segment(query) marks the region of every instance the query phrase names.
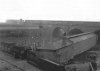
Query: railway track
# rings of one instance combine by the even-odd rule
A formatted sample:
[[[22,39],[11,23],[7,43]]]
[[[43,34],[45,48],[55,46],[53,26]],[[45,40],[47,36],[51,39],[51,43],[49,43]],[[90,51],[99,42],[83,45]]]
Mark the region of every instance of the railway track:
[[[2,65],[3,62],[5,64],[6,63],[7,65],[12,66],[10,68],[14,68],[18,70],[15,70],[15,71],[43,71],[42,70],[28,63],[27,63],[27,61],[23,60],[16,59],[11,56],[8,54],[4,52],[0,51],[0,69],[1,69],[1,67],[4,67]],[[14,71],[13,69],[12,71]],[[4,70],[5,71],[5,70]],[[8,70],[7,70],[8,71]],[[10,71],[11,71],[11,70]]]
[[[1,60],[9,64],[15,68],[19,69],[17,70],[20,71],[27,71],[23,69],[12,63],[8,61],[1,58],[0,59]]]

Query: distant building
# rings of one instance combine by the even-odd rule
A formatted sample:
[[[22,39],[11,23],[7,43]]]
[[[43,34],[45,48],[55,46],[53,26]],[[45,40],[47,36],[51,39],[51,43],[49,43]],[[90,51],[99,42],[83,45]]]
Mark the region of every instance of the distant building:
[[[21,19],[19,20],[10,19],[6,21],[6,23],[13,24],[23,24],[24,22],[25,21]]]

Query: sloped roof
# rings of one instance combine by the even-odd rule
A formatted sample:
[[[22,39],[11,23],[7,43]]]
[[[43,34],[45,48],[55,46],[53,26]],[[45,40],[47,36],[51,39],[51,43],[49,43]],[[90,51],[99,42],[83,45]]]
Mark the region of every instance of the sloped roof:
[[[69,35],[74,35],[83,33],[84,32],[79,29],[75,28],[76,29],[72,29],[68,34]]]

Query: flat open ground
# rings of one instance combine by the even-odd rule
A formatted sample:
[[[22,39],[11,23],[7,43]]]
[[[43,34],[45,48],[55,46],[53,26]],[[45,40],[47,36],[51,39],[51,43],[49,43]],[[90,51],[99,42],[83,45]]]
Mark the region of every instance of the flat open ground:
[[[21,60],[17,60],[13,58],[13,57],[6,53],[0,51],[0,71],[43,71],[37,68],[32,65],[29,64],[25,61]]]

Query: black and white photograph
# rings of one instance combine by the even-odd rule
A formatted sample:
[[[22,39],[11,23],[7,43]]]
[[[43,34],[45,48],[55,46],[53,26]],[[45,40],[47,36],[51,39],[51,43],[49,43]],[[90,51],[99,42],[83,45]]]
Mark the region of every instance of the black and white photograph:
[[[0,0],[0,71],[100,71],[100,0]]]

